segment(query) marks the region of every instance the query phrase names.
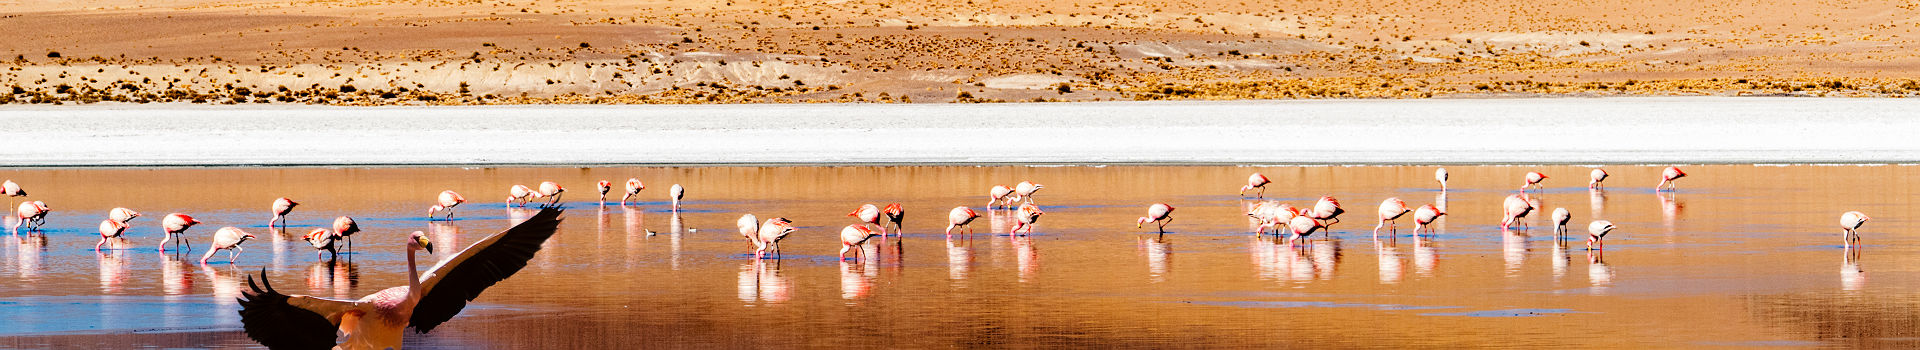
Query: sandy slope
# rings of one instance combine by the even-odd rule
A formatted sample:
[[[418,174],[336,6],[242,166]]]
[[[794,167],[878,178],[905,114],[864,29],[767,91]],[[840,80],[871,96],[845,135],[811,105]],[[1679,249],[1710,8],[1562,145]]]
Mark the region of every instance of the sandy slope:
[[[1057,104],[876,105],[864,104],[640,106],[381,107],[377,108],[311,107],[212,108],[183,105],[0,108],[0,125],[15,126],[0,132],[0,166],[145,165],[610,164],[809,163],[1188,163],[1481,163],[1920,162],[1920,142],[1913,142],[1911,130],[1920,130],[1920,101],[1901,99],[1817,99],[1795,98],[1654,97],[1618,98],[1063,103]]]

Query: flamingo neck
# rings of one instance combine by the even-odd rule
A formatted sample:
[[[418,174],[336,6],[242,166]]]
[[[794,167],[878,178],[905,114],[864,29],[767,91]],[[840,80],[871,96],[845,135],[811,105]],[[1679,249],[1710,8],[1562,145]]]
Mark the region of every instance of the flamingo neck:
[[[417,249],[410,244],[407,250],[407,266],[409,274],[408,287],[409,285],[409,296],[415,298],[420,297],[420,278],[416,263],[415,252]]]

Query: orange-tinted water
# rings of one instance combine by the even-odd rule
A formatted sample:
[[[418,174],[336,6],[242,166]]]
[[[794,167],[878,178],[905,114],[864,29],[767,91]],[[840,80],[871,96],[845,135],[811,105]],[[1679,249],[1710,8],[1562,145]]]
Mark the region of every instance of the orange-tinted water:
[[[1751,345],[1920,346],[1919,251],[1911,213],[1918,166],[1690,166],[1677,194],[1654,194],[1659,167],[1610,166],[1609,190],[1591,193],[1584,187],[1588,168],[1571,166],[1453,167],[1450,191],[1438,192],[1430,167],[1021,167],[359,168],[69,169],[0,171],[53,208],[44,234],[10,236],[0,253],[0,323],[0,346],[209,347],[254,345],[239,333],[235,302],[244,275],[265,269],[283,292],[354,298],[404,282],[403,236],[414,229],[429,232],[443,257],[531,212],[507,209],[500,201],[509,186],[551,180],[567,186],[568,211],[562,229],[523,271],[486,292],[462,314],[429,335],[409,337],[409,347],[453,348],[673,347],[1232,346],[1449,346],[1466,345],[1607,347]],[[1274,179],[1265,197],[1306,206],[1323,193],[1338,196],[1348,211],[1330,239],[1292,247],[1253,235],[1236,190],[1256,170]],[[982,211],[988,187],[1025,180],[1046,184],[1035,200],[1047,211],[1031,239],[1000,235],[1012,221],[1004,211],[976,222],[980,235],[949,240],[941,234],[947,210],[963,204]],[[835,262],[839,229],[855,220],[844,215],[860,204],[901,202],[907,211],[906,237],[870,242],[868,262]],[[1411,206],[1444,201],[1448,211],[1433,238],[1415,238],[1405,217],[1397,234],[1371,238],[1374,210],[1385,197],[1401,197]],[[735,218],[748,213],[792,219],[801,230],[785,242],[783,259],[755,261],[733,228]],[[1499,202],[1529,170],[1550,175],[1529,235],[1501,235]],[[296,236],[339,215],[354,215],[366,229],[342,263],[321,262]],[[231,264],[197,264],[213,230],[234,225],[260,236]],[[95,254],[96,225],[113,206],[139,210],[126,248]],[[187,212],[208,223],[190,230],[192,253],[155,253],[160,216]],[[593,182],[646,180],[645,203],[596,205]],[[1875,219],[1862,230],[1865,248],[1841,248],[1837,216],[1846,210],[1863,210]],[[450,223],[421,218],[438,191],[456,189],[470,200]],[[1130,225],[1155,201],[1178,207],[1164,238]],[[1603,260],[1592,260],[1583,243],[1586,223],[1596,217],[1615,222]],[[268,234],[269,204],[282,195],[304,203],[292,214],[292,235]],[[1562,206],[1574,213],[1574,236],[1557,248],[1545,213]],[[688,187],[686,209],[677,217],[667,211],[665,189],[676,182]]]

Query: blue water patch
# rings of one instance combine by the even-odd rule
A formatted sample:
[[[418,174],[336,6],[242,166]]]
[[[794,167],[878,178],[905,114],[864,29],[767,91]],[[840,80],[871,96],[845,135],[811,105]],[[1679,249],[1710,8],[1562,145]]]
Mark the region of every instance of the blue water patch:
[[[1349,303],[1314,301],[1182,301],[1181,303],[1212,306],[1220,306],[1248,308],[1360,308],[1385,311],[1412,310],[1456,309],[1461,307],[1451,306],[1422,306],[1387,304]]]
[[[1543,316],[1557,314],[1588,313],[1591,312],[1584,312],[1574,311],[1570,309],[1537,309],[1524,308],[1520,309],[1490,310],[1447,313],[1424,313],[1419,316],[1454,316],[1477,317],[1530,317]]]
[[[239,329],[238,305],[225,298],[226,302],[216,302],[216,298],[203,296],[175,297],[133,296],[60,296],[56,297],[25,297],[0,300],[0,322],[10,326],[0,328],[0,336],[54,333],[115,333],[186,329]],[[47,317],[50,315],[96,315],[99,317]]]

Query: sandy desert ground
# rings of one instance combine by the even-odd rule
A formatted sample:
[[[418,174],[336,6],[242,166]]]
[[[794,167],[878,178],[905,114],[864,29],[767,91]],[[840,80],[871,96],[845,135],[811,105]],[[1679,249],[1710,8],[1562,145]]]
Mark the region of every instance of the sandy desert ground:
[[[1397,0],[1287,1],[1201,0],[920,1],[650,0],[580,1],[552,0],[270,1],[142,0],[20,1],[0,1],[0,90],[1,103],[181,102],[406,105],[551,103],[967,102],[1199,99],[1481,97],[1552,95],[1696,95],[1909,96],[1920,92],[1920,46],[1911,30],[1920,24],[1920,3],[1912,0],[1747,1]]]

